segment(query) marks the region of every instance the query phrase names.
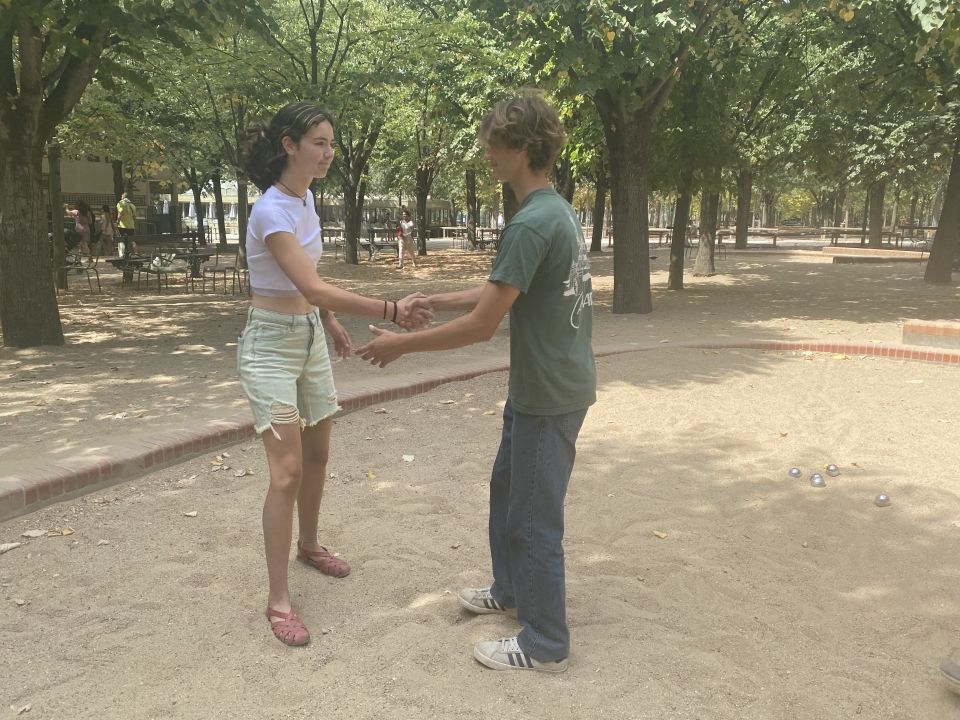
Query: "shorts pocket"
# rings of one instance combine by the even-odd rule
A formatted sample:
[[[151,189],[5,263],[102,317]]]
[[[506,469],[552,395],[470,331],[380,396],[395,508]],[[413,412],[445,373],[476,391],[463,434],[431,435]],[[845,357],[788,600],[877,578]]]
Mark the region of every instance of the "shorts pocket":
[[[255,333],[255,340],[279,340],[287,336],[291,331],[291,327],[283,324],[258,321],[254,329]]]

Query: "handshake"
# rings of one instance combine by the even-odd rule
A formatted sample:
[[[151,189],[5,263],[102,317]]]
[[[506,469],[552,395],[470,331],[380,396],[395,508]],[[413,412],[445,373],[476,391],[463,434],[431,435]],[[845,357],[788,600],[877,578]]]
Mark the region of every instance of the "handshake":
[[[369,330],[376,336],[371,341],[353,352],[364,360],[383,368],[389,363],[405,354],[410,348],[406,346],[409,336],[389,331],[370,325]],[[396,302],[394,322],[401,328],[410,331],[418,330],[428,325],[433,318],[433,309],[429,297],[421,293],[413,293]]]
[[[433,318],[433,309],[429,297],[419,292],[408,295],[401,300],[395,302],[396,312],[393,321],[401,328],[405,330],[417,330],[429,324]]]

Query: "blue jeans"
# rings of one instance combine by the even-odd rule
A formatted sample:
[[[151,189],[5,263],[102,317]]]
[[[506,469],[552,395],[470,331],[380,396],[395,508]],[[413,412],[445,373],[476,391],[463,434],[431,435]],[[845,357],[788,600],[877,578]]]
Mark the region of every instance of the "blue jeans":
[[[507,607],[516,607],[521,630],[517,642],[523,651],[541,662],[557,661],[569,655],[569,632],[566,621],[564,556],[562,544],[564,529],[564,501],[576,454],[576,441],[586,414],[586,409],[554,416],[529,415],[514,411],[508,399],[504,410],[502,438],[491,476],[489,532],[494,582],[490,590],[495,600]]]

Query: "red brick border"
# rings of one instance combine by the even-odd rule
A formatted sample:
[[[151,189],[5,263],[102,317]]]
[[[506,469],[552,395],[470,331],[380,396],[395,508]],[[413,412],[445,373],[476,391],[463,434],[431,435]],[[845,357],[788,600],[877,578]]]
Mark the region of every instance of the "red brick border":
[[[109,455],[95,456],[40,465],[26,472],[0,478],[0,521],[33,511],[45,505],[78,496],[197,456],[254,437],[252,422],[220,420],[197,427],[157,434],[148,441],[108,448]],[[681,342],[677,343],[603,347],[596,350],[596,356],[601,357],[673,347],[696,349],[747,349],[820,352],[889,357],[900,359],[960,365],[960,350],[911,346],[815,342],[759,341]],[[475,365],[445,374],[413,380],[392,380],[363,391],[341,393],[340,402],[344,413],[395,400],[412,397],[451,382],[465,381],[484,374],[509,370],[509,364],[495,362]]]

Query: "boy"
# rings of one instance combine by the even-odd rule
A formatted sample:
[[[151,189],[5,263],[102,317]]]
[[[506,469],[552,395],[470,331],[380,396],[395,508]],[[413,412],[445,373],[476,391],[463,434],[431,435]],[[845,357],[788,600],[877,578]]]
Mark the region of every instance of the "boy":
[[[511,369],[501,442],[491,476],[489,533],[494,583],[489,587],[463,589],[458,596],[462,607],[475,614],[516,613],[522,631],[516,636],[476,644],[473,657],[486,666],[497,670],[565,671],[569,652],[569,632],[566,624],[563,537],[563,503],[574,462],[576,441],[588,407],[596,401],[596,370],[591,344],[592,292],[586,248],[580,224],[570,205],[551,187],[547,176],[564,141],[564,131],[556,111],[537,95],[524,94],[498,104],[481,124],[479,138],[495,177],[512,188],[521,207],[502,231],[498,254],[487,283],[471,290],[431,296],[433,310],[465,310],[470,312],[436,328],[410,334],[398,334],[370,327],[377,337],[356,353],[381,367],[406,353],[449,349],[491,339],[506,311],[510,312]]]

